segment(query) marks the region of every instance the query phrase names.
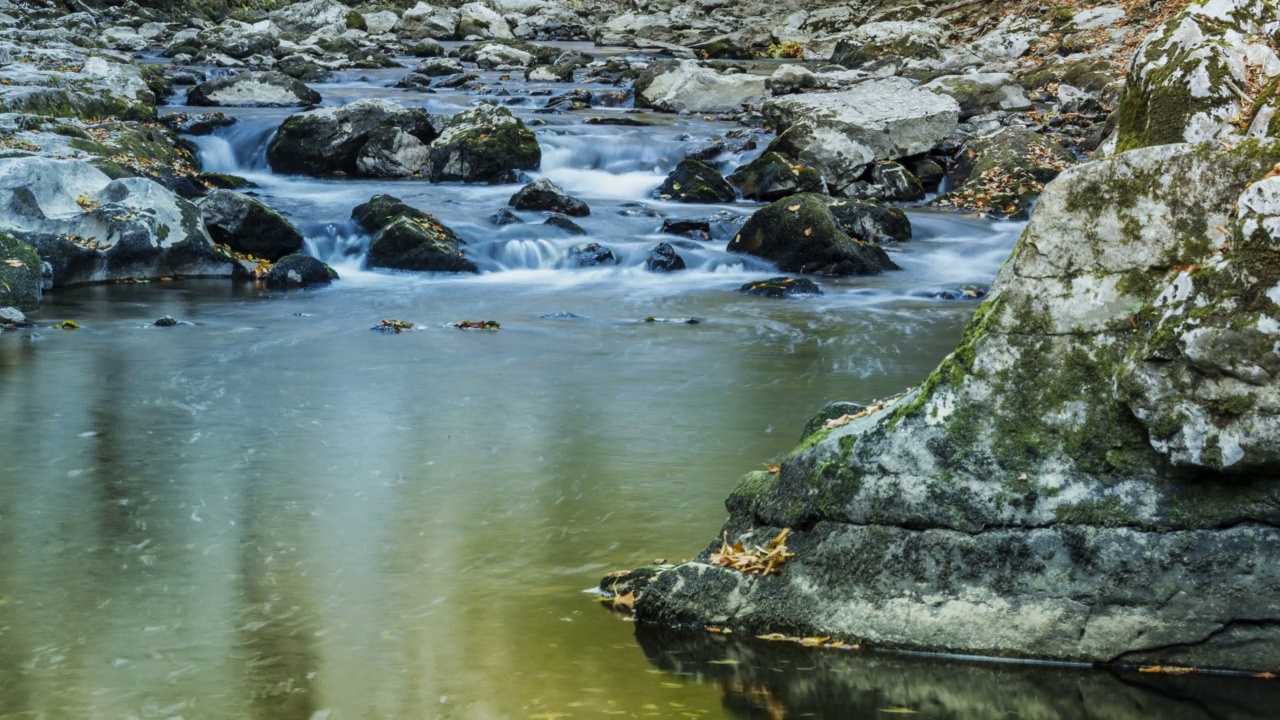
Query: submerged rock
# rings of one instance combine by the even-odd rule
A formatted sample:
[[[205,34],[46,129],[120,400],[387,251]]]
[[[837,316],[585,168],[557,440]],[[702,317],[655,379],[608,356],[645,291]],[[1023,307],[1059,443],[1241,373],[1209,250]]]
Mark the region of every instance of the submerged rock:
[[[572,235],[586,235],[587,231],[566,216],[552,213],[544,222],[544,225],[555,227]]]
[[[780,298],[785,297],[811,297],[823,294],[819,286],[810,279],[782,276],[765,280],[749,282],[738,288],[738,292],[751,295]]]
[[[878,244],[853,239],[843,231],[829,208],[827,197],[813,194],[799,194],[778,201],[756,212],[728,245],[727,251],[748,253],[771,260],[783,271],[841,276],[879,273],[897,267]]]
[[[619,263],[617,259],[610,249],[597,243],[592,242],[576,245],[569,250],[568,259],[571,265],[579,267],[597,266],[607,264],[611,265]]]

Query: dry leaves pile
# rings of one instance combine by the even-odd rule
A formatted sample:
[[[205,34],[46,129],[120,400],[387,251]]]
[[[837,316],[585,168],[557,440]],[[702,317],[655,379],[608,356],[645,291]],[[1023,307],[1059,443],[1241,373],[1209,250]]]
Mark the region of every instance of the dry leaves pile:
[[[859,645],[833,640],[829,637],[797,637],[784,635],[780,633],[769,633],[755,636],[757,639],[780,642],[793,642],[805,647],[819,647],[832,649],[855,650],[860,649]]]
[[[756,546],[746,549],[741,541],[730,545],[725,534],[720,550],[712,554],[709,559],[711,564],[734,569],[747,574],[757,573],[764,575],[779,571],[776,569],[795,554],[788,551],[785,541],[790,532],[789,528],[783,530],[767,543],[767,547]]]
[[[414,323],[401,320],[394,320],[382,319],[379,327],[374,329],[381,329],[390,330],[397,334],[414,328]]]
[[[489,320],[479,321],[464,320],[459,322],[451,323],[452,326],[461,329],[497,330],[501,328],[500,324],[496,321]]]

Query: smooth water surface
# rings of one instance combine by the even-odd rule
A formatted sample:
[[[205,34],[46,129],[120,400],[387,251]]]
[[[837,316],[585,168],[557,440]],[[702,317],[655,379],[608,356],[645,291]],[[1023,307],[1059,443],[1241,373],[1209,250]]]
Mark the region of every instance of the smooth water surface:
[[[525,212],[526,224],[496,229],[486,219],[517,188],[292,178],[270,174],[262,150],[286,110],[233,110],[242,122],[196,141],[207,169],[243,173],[260,184],[259,197],[291,216],[308,235],[309,250],[336,265],[344,278],[329,289],[285,294],[214,280],[67,289],[48,295],[35,330],[0,334],[0,717],[69,718],[693,718],[874,717],[907,709],[926,717],[1229,718],[1280,706],[1266,683],[1237,679],[1130,677],[1079,669],[979,664],[803,648],[722,636],[640,631],[583,593],[610,570],[693,556],[717,534],[728,490],[740,475],[790,451],[805,420],[829,400],[871,401],[916,385],[954,346],[975,304],[930,298],[934,291],[990,282],[1021,228],[913,210],[916,238],[891,251],[902,270],[873,278],[822,281],[825,296],[775,301],[734,292],[743,282],[776,274],[767,264],[722,249],[750,205],[681,206],[652,199],[651,192],[685,151],[731,127],[698,118],[655,118],[651,128],[588,126],[572,115],[534,115],[544,99],[511,82],[518,114],[542,118],[543,173],[591,203],[587,239],[614,247],[620,266],[567,268],[563,254],[576,241]],[[466,238],[483,274],[454,277],[363,271],[364,238],[348,220],[352,207],[384,191],[435,213]],[[387,87],[403,70],[319,86],[329,105],[373,94],[452,113],[475,96],[407,94]],[[659,235],[661,217],[703,217],[719,212],[717,238],[705,242]],[[659,276],[641,268],[647,250],[662,239],[676,243],[691,269]],[[370,332],[383,318],[412,321],[418,329],[396,335]],[[448,322],[498,320],[500,331],[459,331]],[[149,326],[163,314],[194,323],[171,328]],[[79,331],[52,329],[62,319],[76,319]]]

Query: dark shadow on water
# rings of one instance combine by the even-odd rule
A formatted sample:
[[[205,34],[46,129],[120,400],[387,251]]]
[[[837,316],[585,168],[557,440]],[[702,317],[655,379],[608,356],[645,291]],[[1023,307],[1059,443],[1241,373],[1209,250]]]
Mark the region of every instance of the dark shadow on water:
[[[794,643],[765,641],[701,632],[687,632],[637,627],[636,638],[650,663],[662,671],[719,688],[724,710],[732,717],[753,720],[780,720],[784,718],[888,718],[898,716],[947,719],[1008,717],[1023,720],[1150,720],[1235,720],[1275,718],[1280,707],[1280,682],[1246,677],[1197,675],[1173,676],[1087,668],[976,661],[804,647]]]

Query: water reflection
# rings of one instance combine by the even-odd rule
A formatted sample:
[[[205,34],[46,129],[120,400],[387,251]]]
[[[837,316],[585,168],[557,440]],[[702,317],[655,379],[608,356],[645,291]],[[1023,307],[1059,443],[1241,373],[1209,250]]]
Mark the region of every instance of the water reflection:
[[[637,627],[636,638],[651,664],[664,672],[715,687],[722,697],[722,707],[731,717],[753,720],[782,720],[786,718],[883,718],[898,715],[942,719],[1011,717],[1023,720],[1061,720],[1083,718],[1097,720],[1238,720],[1275,718],[1280,704],[1280,684],[1244,677],[1162,676],[1123,671],[966,661],[865,652],[806,648],[792,643],[758,641],[708,633],[692,633]]]

